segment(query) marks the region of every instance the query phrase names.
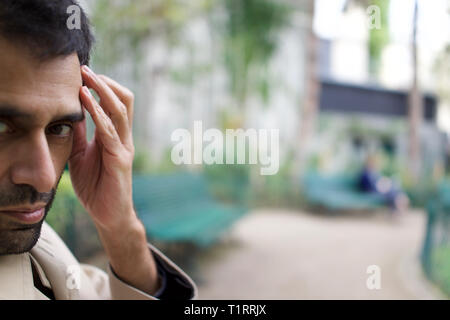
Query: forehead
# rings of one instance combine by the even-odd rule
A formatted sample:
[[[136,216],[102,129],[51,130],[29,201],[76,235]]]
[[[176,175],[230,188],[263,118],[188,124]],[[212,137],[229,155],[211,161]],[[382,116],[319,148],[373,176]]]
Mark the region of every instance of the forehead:
[[[82,84],[79,61],[76,53],[63,57],[58,57],[42,62],[39,61],[31,55],[26,47],[14,44],[0,37],[0,103],[16,106],[21,110],[33,113],[37,116],[42,113],[54,113],[78,111],[81,107],[79,100],[79,89]]]

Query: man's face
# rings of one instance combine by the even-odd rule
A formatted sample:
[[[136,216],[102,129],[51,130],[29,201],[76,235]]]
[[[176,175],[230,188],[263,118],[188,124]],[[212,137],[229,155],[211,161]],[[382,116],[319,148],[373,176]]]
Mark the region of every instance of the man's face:
[[[22,253],[30,250],[35,244],[39,237],[42,224],[51,205],[59,180],[71,153],[73,140],[72,124],[83,119],[82,109],[79,99],[79,89],[82,84],[79,61],[75,53],[66,57],[59,57],[43,62],[38,61],[30,55],[28,49],[11,43],[0,36],[0,187],[0,255]]]

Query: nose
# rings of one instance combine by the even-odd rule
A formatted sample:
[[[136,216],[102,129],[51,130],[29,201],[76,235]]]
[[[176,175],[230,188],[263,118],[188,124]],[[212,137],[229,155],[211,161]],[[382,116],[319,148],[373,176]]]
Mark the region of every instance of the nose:
[[[18,154],[11,156],[14,156],[16,160],[11,169],[11,179],[14,184],[26,184],[34,187],[39,193],[50,192],[56,182],[56,177],[55,168],[47,141],[47,137],[44,133],[40,133],[28,138],[21,146],[18,151]]]

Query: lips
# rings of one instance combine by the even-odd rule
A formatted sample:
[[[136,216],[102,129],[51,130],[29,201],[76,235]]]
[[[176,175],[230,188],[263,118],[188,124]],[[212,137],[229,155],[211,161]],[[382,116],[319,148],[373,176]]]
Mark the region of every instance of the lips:
[[[39,222],[43,217],[45,212],[45,207],[41,207],[39,208],[32,209],[28,208],[24,208],[16,209],[8,211],[0,211],[0,214],[9,216],[10,217],[23,223],[25,223],[30,224]],[[22,210],[24,211],[19,211]]]

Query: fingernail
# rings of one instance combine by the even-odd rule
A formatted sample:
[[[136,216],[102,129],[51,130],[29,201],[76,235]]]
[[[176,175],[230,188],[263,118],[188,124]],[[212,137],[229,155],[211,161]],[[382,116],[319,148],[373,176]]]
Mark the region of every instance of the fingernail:
[[[93,97],[89,89],[85,86],[83,86],[83,89],[85,92],[87,94],[91,97]]]
[[[94,73],[87,65],[83,65],[83,69],[89,74],[92,75],[94,75]]]

